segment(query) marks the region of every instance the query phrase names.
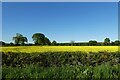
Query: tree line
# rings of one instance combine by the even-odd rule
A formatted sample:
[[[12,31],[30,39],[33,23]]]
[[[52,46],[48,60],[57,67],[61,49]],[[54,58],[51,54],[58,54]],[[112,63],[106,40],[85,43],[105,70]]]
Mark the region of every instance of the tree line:
[[[23,34],[17,33],[16,32],[16,36],[12,37],[12,39],[14,42],[15,43],[10,42],[12,43],[6,43],[2,41],[0,41],[0,45],[5,46],[36,46],[41,45],[42,46],[46,45],[53,46],[119,46],[120,45],[120,41],[119,40],[111,41],[110,38],[105,38],[103,42],[98,42],[95,40],[91,40],[88,42],[79,42],[71,41],[68,43],[56,43],[58,42],[54,40],[51,42],[48,37],[47,37],[42,33],[36,33],[32,35],[32,38],[34,42],[34,44],[30,43],[27,43],[28,41],[27,37],[22,35]]]

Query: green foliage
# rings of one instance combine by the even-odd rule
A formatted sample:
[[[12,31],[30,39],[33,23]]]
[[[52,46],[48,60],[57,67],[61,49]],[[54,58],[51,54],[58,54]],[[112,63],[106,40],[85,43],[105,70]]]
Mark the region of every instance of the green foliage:
[[[104,41],[104,45],[110,45],[110,39],[109,38],[105,38]]]
[[[115,52],[115,53],[102,52],[96,53],[92,53],[92,52],[88,54],[87,53],[79,52],[54,52],[38,53],[15,53],[9,52],[11,53],[2,53],[2,64],[5,65],[10,66],[14,66],[14,67],[18,66],[22,67],[27,64],[39,64],[40,66],[49,67],[54,65],[55,66],[69,65],[73,66],[75,65],[86,66],[90,66],[101,65],[103,63],[109,62],[111,66],[112,65],[120,64],[120,58],[119,60],[120,54],[120,53]]]
[[[89,43],[90,46],[97,46],[97,41],[93,40],[90,40]]]
[[[46,37],[45,36],[44,34],[40,33],[37,33],[33,34],[32,38],[34,42],[35,45],[50,45],[51,44],[50,40]]]
[[[108,64],[103,64],[98,66],[92,67],[94,66],[83,66],[85,67],[79,66],[64,66],[58,67],[54,66],[50,67],[40,67],[39,65],[35,65],[31,64],[30,65],[26,65],[26,66],[22,68],[18,67],[14,67],[10,66],[8,68],[5,64],[3,67],[3,79],[7,78],[12,79],[10,80],[16,79],[16,80],[21,78],[25,80],[28,79],[55,79],[60,79],[64,80],[69,79],[71,80],[76,79],[91,80],[104,80],[108,79],[115,80],[119,78],[120,70],[118,67],[120,67],[120,65],[116,65],[112,66]]]
[[[32,38],[35,44],[38,45],[44,45],[44,41],[45,35],[41,33],[36,33],[34,34],[33,34]]]
[[[120,45],[120,41],[119,40],[115,40],[114,44],[118,46]]]
[[[110,42],[110,38],[106,38],[105,37],[104,42],[98,42],[94,40],[90,40],[89,42],[79,42],[71,41],[68,43],[58,43],[54,40],[51,44],[51,41],[42,33],[36,33],[32,35],[32,38],[34,42],[34,44],[29,43],[27,44],[24,43],[28,41],[27,38],[28,37],[25,37],[21,34],[17,33],[15,37],[13,37],[13,39],[15,43],[15,45],[18,45],[16,46],[21,45],[27,45],[25,46],[29,45],[27,46],[40,45],[45,45],[60,46],[119,46],[120,45],[120,41],[118,40],[116,40],[113,42],[114,41]],[[14,46],[14,45],[10,43],[6,43],[2,41],[0,43],[0,47],[1,45],[6,46]]]
[[[57,43],[55,40],[53,40],[52,44],[54,47]]]
[[[11,52],[7,53],[2,53],[2,77],[3,79],[8,78],[13,80],[13,78],[16,79],[22,78],[25,80],[30,78],[37,79],[53,79],[51,78],[58,79],[78,79],[91,80],[98,79],[96,80],[110,79],[114,79],[114,80],[119,78],[120,74],[120,53],[116,52],[112,53],[105,52],[93,53],[92,52],[88,54],[87,53],[79,52],[55,52],[37,53],[14,53]]]
[[[50,40],[46,37],[44,38],[45,44],[46,45],[51,45],[51,44]]]
[[[14,40],[16,45],[23,45],[25,44],[23,43],[28,41],[26,37],[25,37],[21,34],[17,33],[15,37],[13,37],[13,41]]]
[[[1,41],[0,42],[0,46],[4,46],[5,44],[5,42]]]

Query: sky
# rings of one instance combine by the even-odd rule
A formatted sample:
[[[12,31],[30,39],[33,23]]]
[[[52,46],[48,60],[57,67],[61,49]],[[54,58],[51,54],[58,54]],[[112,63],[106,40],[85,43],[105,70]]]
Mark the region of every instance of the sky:
[[[118,39],[118,3],[116,2],[3,2],[2,5],[2,40],[6,42],[13,42],[12,37],[16,35],[16,33],[21,33],[22,35],[27,37],[29,42],[33,42],[32,37],[33,34],[36,33],[42,33],[52,41],[55,40],[58,42],[69,42],[72,40],[76,42],[85,42],[91,40],[103,41],[106,37],[110,38],[113,41],[117,39]]]
[[[2,2],[118,2],[120,0],[2,0]]]

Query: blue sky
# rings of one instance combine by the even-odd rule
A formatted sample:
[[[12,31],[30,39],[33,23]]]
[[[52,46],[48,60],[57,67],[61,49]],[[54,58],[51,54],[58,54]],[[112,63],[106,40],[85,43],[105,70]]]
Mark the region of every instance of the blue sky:
[[[116,2],[78,2],[80,3],[72,2],[65,2],[61,3],[53,2],[48,3],[38,2],[37,3],[33,2],[26,2],[20,3],[22,2],[14,3],[10,3],[4,2],[2,5],[2,10],[3,8],[2,15],[3,13],[2,33],[3,35],[2,40],[6,42],[12,42],[12,37],[15,36],[16,33],[20,33],[27,37],[29,41],[29,42],[33,42],[31,36],[35,33],[39,33],[37,32],[44,33],[52,42],[52,40],[56,40],[58,42],[69,42],[72,40],[81,42],[92,40],[102,41],[107,37],[114,41],[114,40],[118,39],[118,3]]]

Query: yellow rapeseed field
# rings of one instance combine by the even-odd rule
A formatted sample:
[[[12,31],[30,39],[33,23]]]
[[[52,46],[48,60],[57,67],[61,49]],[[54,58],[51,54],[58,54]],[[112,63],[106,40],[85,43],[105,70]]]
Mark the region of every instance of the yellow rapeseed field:
[[[37,52],[75,52],[79,51],[84,52],[89,52],[87,53],[92,52],[100,52],[101,51],[114,52],[118,51],[118,46],[14,46],[12,47],[2,47],[2,52],[24,52],[28,53]]]

